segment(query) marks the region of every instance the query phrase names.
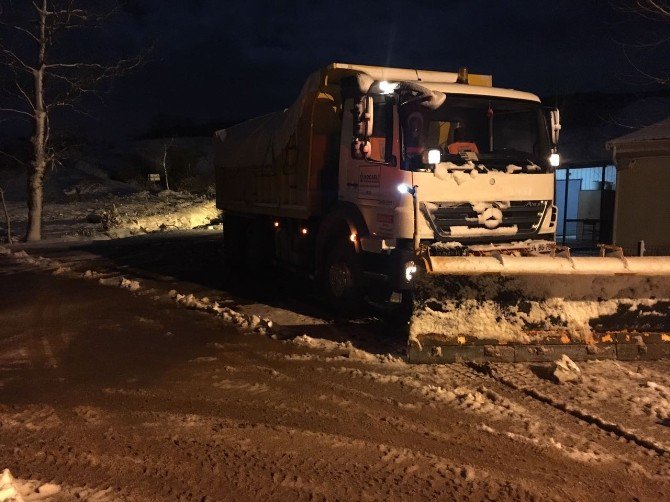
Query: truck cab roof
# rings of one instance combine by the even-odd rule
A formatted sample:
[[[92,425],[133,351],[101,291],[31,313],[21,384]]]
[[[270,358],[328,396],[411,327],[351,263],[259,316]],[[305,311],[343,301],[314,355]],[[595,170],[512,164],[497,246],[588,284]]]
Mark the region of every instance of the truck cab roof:
[[[378,81],[402,82],[400,81],[416,82],[429,89],[450,94],[465,94],[523,100],[539,102],[539,97],[530,93],[509,89],[493,87],[492,75],[469,74],[469,84],[458,83],[458,73],[416,69],[409,69],[340,63],[333,63],[324,69],[324,78],[326,82],[340,78],[345,75],[360,74],[365,74]]]

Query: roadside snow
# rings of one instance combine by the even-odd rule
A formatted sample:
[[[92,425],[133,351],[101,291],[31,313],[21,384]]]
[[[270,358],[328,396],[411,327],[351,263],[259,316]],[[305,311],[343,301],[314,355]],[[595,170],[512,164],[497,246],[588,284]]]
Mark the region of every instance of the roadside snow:
[[[290,343],[300,346],[323,351],[336,356],[325,358],[330,361],[339,360],[350,360],[388,364],[399,365],[406,365],[405,361],[401,358],[390,354],[374,354],[354,347],[351,341],[342,342],[338,342],[326,339],[316,338],[304,334],[287,341]],[[308,354],[306,355],[292,355],[287,357],[294,359],[300,359],[304,360],[315,359],[319,359],[319,355]]]
[[[271,320],[257,315],[251,315],[242,313],[221,305],[217,301],[213,301],[206,297],[198,298],[192,294],[183,294],[179,293],[175,290],[171,290],[168,294],[175,302],[189,308],[212,313],[222,318],[224,321],[233,323],[242,328],[249,329],[253,331],[264,335],[271,332],[273,324]]]
[[[216,229],[221,229],[219,212],[215,205],[215,201],[208,197],[182,192],[164,191],[156,194],[141,192],[123,195],[102,194],[84,199],[77,198],[67,201],[46,201],[44,206],[43,221],[43,238],[47,240],[66,240],[119,238],[146,233],[190,229],[198,227]],[[27,213],[24,202],[10,202],[8,206],[14,235],[21,235],[25,232]],[[4,233],[0,232],[0,242],[5,238]]]

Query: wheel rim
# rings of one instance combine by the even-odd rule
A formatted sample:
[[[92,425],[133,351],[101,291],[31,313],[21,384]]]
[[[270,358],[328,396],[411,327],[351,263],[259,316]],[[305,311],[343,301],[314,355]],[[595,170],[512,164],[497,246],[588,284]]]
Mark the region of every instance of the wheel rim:
[[[344,296],[345,292],[353,286],[353,279],[351,271],[346,264],[339,262],[331,265],[329,271],[329,280],[330,288],[334,296],[338,298]]]

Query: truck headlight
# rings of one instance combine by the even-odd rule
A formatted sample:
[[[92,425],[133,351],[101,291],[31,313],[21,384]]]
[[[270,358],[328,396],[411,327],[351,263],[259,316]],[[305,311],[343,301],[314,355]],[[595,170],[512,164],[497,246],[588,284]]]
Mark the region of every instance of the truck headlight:
[[[417,267],[415,263],[413,261],[409,261],[405,263],[404,268],[405,278],[407,282],[411,282],[413,278],[417,271]]]
[[[379,83],[379,88],[381,93],[384,94],[393,94],[393,93],[398,86],[398,83],[393,83],[386,81],[382,81],[380,82]]]
[[[441,160],[441,151],[438,149],[432,149],[428,151],[428,164],[439,164]]]

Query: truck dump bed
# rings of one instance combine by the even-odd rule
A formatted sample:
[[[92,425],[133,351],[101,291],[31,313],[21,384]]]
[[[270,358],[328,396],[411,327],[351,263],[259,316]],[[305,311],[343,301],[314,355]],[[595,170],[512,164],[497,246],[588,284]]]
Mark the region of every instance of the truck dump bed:
[[[267,214],[305,219],[317,212],[321,201],[321,184],[328,179],[328,173],[332,172],[332,190],[336,190],[337,154],[339,146],[339,131],[337,93],[331,95],[323,84],[322,71],[310,75],[295,103],[287,109],[250,120],[215,133],[214,140],[214,159],[216,182],[217,208],[248,213]]]

